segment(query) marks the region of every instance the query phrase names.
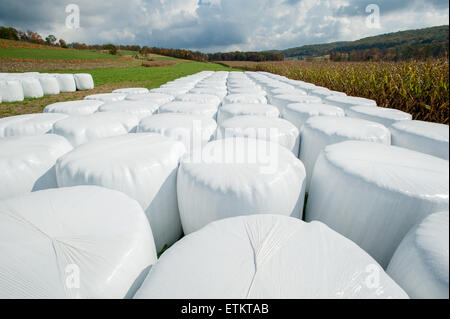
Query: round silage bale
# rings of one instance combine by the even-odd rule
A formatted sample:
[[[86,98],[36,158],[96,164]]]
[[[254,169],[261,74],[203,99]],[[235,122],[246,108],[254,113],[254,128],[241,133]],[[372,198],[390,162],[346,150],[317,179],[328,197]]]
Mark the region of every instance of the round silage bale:
[[[175,97],[184,94],[185,94],[189,91],[185,88],[178,88],[174,87],[172,88],[159,88],[153,89],[149,92],[152,93],[158,93],[171,95]]]
[[[280,113],[283,113],[283,109],[289,104],[298,103],[304,103],[315,104],[322,103],[322,101],[319,97],[311,96],[306,96],[302,94],[282,94],[280,95],[275,95],[271,97],[271,103],[274,105],[279,109]]]
[[[449,299],[449,211],[431,214],[411,229],[402,241],[393,256],[387,269],[387,273],[400,285],[411,298],[434,299]]]
[[[104,102],[100,100],[79,100],[77,101],[58,102],[48,105],[44,108],[44,113],[61,113],[71,115],[87,115],[95,113]]]
[[[156,113],[160,107],[160,103],[157,103],[150,100],[140,100],[136,101],[122,100],[124,101],[107,102],[99,107],[98,112],[123,112],[131,114],[141,119],[152,115]]]
[[[283,118],[289,121],[293,124],[300,130],[309,118],[317,116],[328,116],[345,117],[345,112],[340,108],[332,105],[322,104],[298,103],[294,103],[292,104],[287,104],[283,109],[282,118]]]
[[[363,106],[355,106],[347,109],[346,114],[350,117],[365,119],[371,121],[377,122],[384,125],[389,128],[396,122],[399,121],[412,120],[412,115],[408,113],[395,109],[381,107]]]
[[[55,171],[54,166],[58,158],[72,149],[70,143],[63,137],[51,134],[36,136],[14,137],[0,139],[0,199],[10,198],[30,192],[44,189],[57,187]]]
[[[164,104],[174,100],[174,97],[171,95],[159,93],[148,93],[146,94],[129,94],[126,98],[126,100],[136,101],[147,100],[155,102],[155,103]]]
[[[68,116],[67,114],[57,113],[49,114],[51,113],[35,113],[33,114],[25,114],[2,118],[0,120],[0,137],[25,136],[29,136],[46,134],[51,132],[53,124],[60,120],[67,118]]]
[[[94,89],[94,81],[91,74],[87,73],[81,73],[77,74],[74,74],[74,77],[76,85],[77,90],[87,90]]]
[[[176,192],[176,178],[179,161],[186,151],[182,143],[170,139],[159,134],[152,134],[130,134],[97,140],[80,146],[58,160],[56,167],[58,187],[66,187],[80,185],[95,185],[121,191],[137,201],[145,211],[153,233],[157,251],[161,250],[165,245],[169,246],[179,239],[182,234],[181,224],[179,216]]]
[[[226,89],[210,87],[198,87],[190,90],[188,93],[193,94],[203,94],[214,95],[218,97],[221,101],[228,93]]]
[[[117,89],[112,91],[112,93],[130,94],[145,94],[149,93],[149,90],[145,88],[120,88],[122,89]]]
[[[150,267],[156,260],[155,248],[150,228],[143,212],[138,203],[120,192],[92,186],[82,186],[41,191],[0,202],[0,253],[2,257],[0,263],[0,298],[39,299],[119,298],[132,297],[142,282]]]
[[[342,108],[346,113],[349,108],[356,106],[369,106],[376,107],[377,105],[376,101],[369,99],[359,97],[349,96],[339,96],[333,95],[326,97],[323,101],[323,102],[328,104],[335,105],[341,108]]]
[[[389,130],[379,123],[354,118],[330,116],[318,116],[309,118],[302,127],[300,133],[300,148],[299,159],[304,163],[307,174],[306,190],[308,192],[315,163],[322,150],[328,145],[350,140],[366,141],[376,143],[381,143],[387,145],[391,145],[391,136]]]
[[[161,113],[141,120],[137,129],[138,133],[148,132],[149,133],[157,133],[176,140],[182,142],[185,146],[189,155],[193,155],[195,150],[201,151],[201,148],[214,138],[217,127],[217,125],[215,121],[209,117],[189,114],[175,113]]]
[[[222,122],[217,133],[217,139],[221,138],[236,137],[247,137],[261,139],[278,143],[283,146],[291,150],[296,157],[299,153],[299,130],[292,124],[288,121],[278,118],[270,118],[265,116],[245,115],[230,118]]]
[[[171,102],[164,105],[159,108],[159,113],[179,113],[196,115],[208,117],[214,119],[216,118],[218,108],[215,103],[200,103],[194,102],[174,101],[176,102]]]
[[[437,211],[448,210],[449,192],[449,170],[448,161],[422,153],[383,144],[354,141],[348,141],[326,147],[317,160],[312,178],[306,210],[306,221],[319,220],[356,243],[365,250],[385,268],[388,264],[394,252],[406,234],[414,225],[425,217]]]
[[[56,75],[55,75],[58,81],[60,92],[75,92],[76,90],[76,85],[75,80],[73,74],[58,74]]]
[[[231,94],[226,96],[223,100],[223,104],[251,104],[249,103],[256,104],[267,104],[267,100],[265,96],[264,95],[254,94]]]
[[[444,124],[434,123],[416,120],[411,121],[402,121],[392,124],[391,128],[392,136],[392,144],[398,146],[425,153],[448,160],[449,158],[449,126]]]
[[[201,159],[195,161],[189,160],[182,160],[178,173],[178,201],[183,229],[185,234],[191,233],[216,220],[239,215],[262,214],[278,214],[301,218],[303,209],[305,172],[303,164],[286,148],[276,143],[258,139],[237,137],[217,140],[209,143],[203,148]]]
[[[220,124],[226,120],[236,116],[247,115],[251,115],[264,116],[272,118],[279,118],[279,111],[275,106],[267,104],[247,103],[236,103],[234,104],[226,104],[222,106],[219,110],[217,118],[217,122]]]
[[[216,95],[206,94],[185,94],[177,96],[176,101],[189,102],[204,103],[213,104],[217,106],[219,106],[221,102],[221,100]]]
[[[12,102],[23,101],[24,99],[24,95],[23,88],[20,81],[16,80],[0,80],[0,95],[2,98],[2,102]]]
[[[123,112],[100,112],[84,116],[73,116],[59,121],[54,124],[52,130],[53,133],[63,136],[72,143],[73,146],[77,146],[97,139],[127,134],[131,132],[135,132],[139,121],[137,117],[131,114]]]
[[[344,298],[367,299],[388,299],[407,298],[406,294],[383,270],[370,256],[352,242],[319,222],[306,223],[294,218],[272,215],[258,215],[230,218],[212,223],[195,233],[185,237],[164,253],[154,266],[134,298],[151,299],[167,298],[180,299],[214,298],[223,299],[337,299]]]
[[[44,76],[39,76],[39,80],[43,90],[43,94],[46,95],[52,95],[59,94],[60,92],[59,84],[57,78],[53,76],[46,75]]]
[[[20,81],[22,85],[24,94],[24,98],[40,98],[44,96],[44,93],[40,82],[38,78],[21,78]]]
[[[127,96],[127,94],[121,93],[103,93],[101,94],[97,94],[89,95],[84,98],[86,100],[99,100],[105,102],[111,102],[120,101],[124,100]]]
[[[319,88],[319,87],[315,89],[310,91],[310,93],[311,95],[320,97],[323,100],[328,97],[331,96],[345,96],[347,95],[343,92],[333,91],[326,88]]]

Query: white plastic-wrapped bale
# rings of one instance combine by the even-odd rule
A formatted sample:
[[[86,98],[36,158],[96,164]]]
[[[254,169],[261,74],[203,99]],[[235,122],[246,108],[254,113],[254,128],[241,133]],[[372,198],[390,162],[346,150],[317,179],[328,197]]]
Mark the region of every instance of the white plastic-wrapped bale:
[[[43,97],[44,93],[41,85],[39,80],[36,78],[21,78],[20,81],[22,85],[24,96],[24,98],[38,98]]]
[[[2,99],[2,102],[12,102],[23,101],[24,99],[24,94],[21,82],[16,80],[0,80],[0,95]]]
[[[449,211],[431,214],[410,230],[397,249],[392,258],[387,269],[387,273],[400,285],[411,298],[434,299],[449,299]]]
[[[392,138],[392,145],[398,146],[425,153],[449,160],[449,125],[414,120],[412,121],[402,121],[395,123],[391,126]]]
[[[57,78],[54,76],[50,76],[47,75],[43,76],[39,76],[39,81],[43,90],[43,94],[46,95],[52,95],[59,94],[60,90]]]
[[[190,94],[203,94],[214,95],[218,97],[221,101],[228,93],[226,89],[212,88],[204,87],[206,88],[195,88],[189,91]]]
[[[214,138],[217,127],[216,123],[212,118],[197,115],[176,113],[162,113],[141,120],[137,129],[138,133],[148,132],[149,133],[157,133],[176,140],[182,142],[185,146],[189,155],[194,156],[195,150],[201,151],[201,148]]]
[[[401,148],[381,144],[356,141],[348,141],[326,147],[319,157],[315,166],[306,207],[306,221],[317,220],[325,223],[363,248],[385,268],[388,264],[395,250],[408,231],[418,222],[428,215],[438,211],[447,211],[449,206],[449,168],[448,161],[429,155]]]
[[[131,132],[135,132],[139,119],[135,116],[131,114],[123,112],[100,112],[89,115],[83,116],[73,116],[56,122],[53,126],[52,133],[66,137],[71,142],[74,147],[97,139],[121,135]]]
[[[317,116],[328,116],[345,117],[345,112],[340,108],[332,105],[322,104],[296,103],[286,105],[283,109],[282,117],[289,121],[293,124],[300,130],[309,118]]]
[[[308,192],[315,163],[319,155],[324,148],[329,145],[349,140],[365,141],[390,145],[391,139],[390,131],[385,127],[378,123],[354,118],[330,116],[319,116],[317,117],[312,117],[305,122],[300,131],[300,150],[299,157],[305,166],[307,174],[306,190]]]
[[[195,161],[182,161],[178,173],[178,201],[183,229],[185,234],[191,233],[216,220],[240,215],[263,214],[277,214],[301,218],[303,213],[305,169],[303,165],[291,151],[279,144],[258,139],[237,137],[233,138],[220,139],[209,143],[203,148],[201,160]]]
[[[252,88],[244,87],[241,87],[237,88],[231,88],[228,90],[230,95],[241,94],[248,95],[246,94],[253,95],[266,96],[266,91],[263,90],[259,88],[255,88],[251,87]]]
[[[17,115],[9,117],[1,118],[0,121],[0,137],[26,136],[41,135],[52,132],[51,131],[54,123],[60,120],[67,118],[69,116],[66,114],[56,113],[52,114],[48,113],[36,113],[32,114]]]
[[[217,118],[217,122],[220,124],[226,120],[236,116],[247,115],[252,115],[263,116],[273,118],[279,118],[279,111],[275,106],[267,104],[259,104],[253,103],[247,104],[237,103],[235,104],[226,104],[222,106],[219,110]]]
[[[231,94],[226,96],[223,100],[223,104],[267,104],[267,100],[265,96],[264,95],[252,94]]]
[[[111,102],[120,101],[124,100],[127,96],[127,94],[121,93],[103,93],[101,94],[97,94],[89,95],[84,98],[86,100],[99,100],[105,102]]]
[[[377,122],[382,124],[389,128],[396,122],[399,121],[412,120],[412,115],[408,113],[395,109],[381,107],[365,106],[355,106],[347,109],[346,112],[347,116],[357,118],[365,119],[371,121]]]
[[[302,103],[317,104],[322,103],[322,101],[319,97],[313,96],[307,96],[300,94],[283,94],[279,95],[275,95],[271,97],[271,103],[277,107],[281,113],[283,113],[283,109],[289,104],[298,103]]]
[[[75,80],[73,74],[57,74],[56,77],[57,78],[60,90],[60,92],[75,92],[76,90],[76,85]]]
[[[91,74],[85,73],[80,73],[78,74],[74,74],[75,84],[76,82],[76,88],[79,90],[87,90],[94,89],[94,81]]]
[[[163,104],[165,104],[175,99],[172,95],[171,95],[159,93],[148,93],[146,94],[129,94],[126,98],[126,100],[136,101],[147,100],[152,101],[156,103]]]
[[[149,93],[149,90],[145,88],[120,88],[122,89],[117,89],[111,92],[114,93],[131,94],[145,94]]]
[[[215,95],[207,94],[185,94],[177,96],[176,101],[189,102],[204,103],[213,104],[217,106],[219,106],[221,102],[220,98]]]
[[[347,96],[339,96],[333,95],[325,98],[323,102],[328,104],[335,105],[341,108],[347,113],[347,110],[352,107],[357,106],[369,106],[376,107],[377,105],[376,101],[364,98],[359,97]]]
[[[352,242],[319,222],[306,223],[294,218],[272,215],[255,215],[230,218],[212,223],[195,233],[185,237],[164,253],[151,270],[134,298],[157,299],[163,298],[182,299],[212,298],[217,299],[342,299],[346,298],[359,299],[389,299],[408,298],[406,294],[369,255]],[[368,284],[368,277],[376,273],[377,283],[372,285]]]
[[[215,119],[217,114],[218,106],[214,103],[204,103],[190,102],[174,101],[176,102],[171,102],[164,105],[159,108],[159,113],[180,113],[196,115],[203,116]]]
[[[280,88],[272,89],[267,91],[267,96],[269,103],[272,103],[272,96],[279,95],[291,94],[298,95],[307,95],[305,91],[297,89],[292,87],[293,88]]]
[[[320,87],[310,91],[310,93],[311,95],[320,97],[322,100],[330,96],[347,96],[345,93],[336,91],[328,90],[330,89]]]
[[[172,88],[159,88],[153,89],[149,92],[152,93],[158,93],[171,95],[175,97],[179,95],[185,94],[189,91],[185,88],[178,88],[174,87]]]
[[[98,111],[99,107],[105,103],[100,100],[79,100],[77,101],[58,102],[48,105],[44,109],[44,113],[62,113],[70,115],[87,115],[92,114]]]
[[[176,180],[179,161],[186,151],[183,144],[158,134],[146,134],[130,134],[97,140],[80,146],[58,160],[56,167],[58,186],[63,187],[82,185],[96,185],[120,191],[137,200],[146,213],[154,236],[157,252],[161,250],[165,245],[169,246],[181,237],[182,232],[178,209],[176,190]]]
[[[154,114],[159,110],[160,104],[149,100],[140,100],[136,101],[122,100],[124,101],[111,102],[107,102],[98,108],[98,112],[123,112],[128,113],[134,115],[140,119],[150,116]]]
[[[63,137],[51,134],[36,136],[14,137],[0,139],[0,199],[4,199],[21,195],[33,191],[57,187],[55,171],[54,166],[58,158],[73,149],[70,143]]]
[[[151,265],[156,262],[156,253],[151,231],[144,213],[138,203],[120,192],[93,186],[76,187],[45,190],[0,202],[0,256],[0,298],[52,299],[81,298],[131,298],[144,279]]]
[[[222,122],[217,133],[217,138],[238,137],[247,137],[261,139],[278,143],[283,146],[291,150],[296,157],[299,155],[299,130],[292,124],[288,121],[278,118],[269,118],[265,116],[258,116],[248,115],[246,116],[236,116]]]

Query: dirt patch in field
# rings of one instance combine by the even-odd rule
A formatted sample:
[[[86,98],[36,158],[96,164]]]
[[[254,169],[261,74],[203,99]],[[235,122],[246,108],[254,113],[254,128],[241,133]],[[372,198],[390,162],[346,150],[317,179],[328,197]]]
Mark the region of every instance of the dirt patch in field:
[[[157,60],[143,61],[142,64],[143,67],[160,67],[171,66],[175,65],[179,63],[179,61],[171,60],[165,60],[159,59],[161,60]]]
[[[57,95],[46,96],[39,99],[28,99],[22,102],[8,103],[0,103],[0,118],[16,115],[42,112],[45,107],[53,103],[77,100],[81,100],[88,95],[102,93],[109,93],[118,88],[139,87],[145,87],[145,83],[135,82],[123,82],[119,83],[111,83],[100,86],[90,90],[65,93],[61,93]]]

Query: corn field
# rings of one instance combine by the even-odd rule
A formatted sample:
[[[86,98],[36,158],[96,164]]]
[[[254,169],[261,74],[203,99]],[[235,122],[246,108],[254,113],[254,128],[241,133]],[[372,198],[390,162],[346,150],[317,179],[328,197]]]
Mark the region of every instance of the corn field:
[[[226,65],[252,71],[264,71],[282,75],[292,79],[308,82],[331,89],[344,92],[348,95],[364,97],[376,100],[379,106],[398,109],[412,114],[414,119],[449,124],[449,67],[447,58],[429,61],[393,62],[312,62],[294,61],[253,63],[249,62],[225,62]]]

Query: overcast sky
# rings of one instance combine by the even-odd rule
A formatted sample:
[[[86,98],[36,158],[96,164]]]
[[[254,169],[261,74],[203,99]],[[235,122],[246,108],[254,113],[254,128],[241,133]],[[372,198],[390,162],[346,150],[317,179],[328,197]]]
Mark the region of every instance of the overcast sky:
[[[77,41],[90,44],[111,42],[117,44],[136,44],[163,47],[196,49],[206,52],[241,50],[260,50],[289,48],[303,45],[345,40],[354,40],[368,36],[390,32],[448,24],[449,16],[449,8],[447,0],[281,0],[107,0],[103,1],[91,0],[0,0],[0,25],[11,26],[24,30],[30,29],[44,36],[52,34],[69,42]],[[71,29],[66,27],[66,6],[71,3],[78,4],[80,11],[80,29]],[[370,4],[377,4],[380,11],[380,28],[373,28],[373,24],[366,24],[367,15],[366,8]]]

